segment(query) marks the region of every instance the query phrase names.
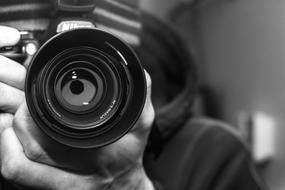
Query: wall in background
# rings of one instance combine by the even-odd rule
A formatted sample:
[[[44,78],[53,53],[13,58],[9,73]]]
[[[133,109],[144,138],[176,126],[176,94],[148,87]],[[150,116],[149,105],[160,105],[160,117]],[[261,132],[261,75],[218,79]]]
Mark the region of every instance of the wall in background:
[[[200,23],[200,39],[203,46],[203,55],[202,62],[204,66],[204,74],[205,82],[213,89],[220,99],[222,111],[222,118],[236,126],[239,114],[245,112],[250,113],[261,112],[274,120],[275,126],[275,144],[276,156],[265,172],[265,178],[272,190],[281,190],[285,189],[285,181],[284,183],[285,172],[285,85],[285,1],[279,0],[253,0],[249,1],[245,0],[237,0],[233,1],[217,1],[200,10],[200,15],[198,23]]]
[[[151,13],[157,17],[161,18],[163,19],[168,12],[176,3],[180,1],[181,0],[140,0],[141,5],[142,9],[146,11]]]
[[[197,35],[198,43],[202,45],[199,60],[202,67],[203,83],[210,86],[213,91],[219,98],[219,102],[221,106],[221,115],[222,119],[236,126],[238,118],[241,113],[261,113],[274,120],[275,126],[275,157],[267,168],[264,176],[271,189],[276,190],[285,190],[285,82],[285,1],[281,0],[214,0],[206,6],[198,10],[198,18],[196,18],[198,25],[198,31]],[[173,0],[144,0],[142,3],[143,8],[160,18],[164,19],[167,12],[177,1]],[[186,26],[181,32],[187,41],[187,32],[190,33]],[[184,24],[187,25],[187,17]]]

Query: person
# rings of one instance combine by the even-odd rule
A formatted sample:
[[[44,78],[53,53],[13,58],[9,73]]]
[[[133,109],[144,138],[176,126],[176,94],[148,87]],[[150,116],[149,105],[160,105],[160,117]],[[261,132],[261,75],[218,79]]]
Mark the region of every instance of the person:
[[[153,102],[156,113],[157,130],[153,126],[151,134],[155,146],[147,150],[144,156],[144,165],[149,176],[153,182],[157,181],[162,185],[165,190],[171,190],[175,189],[184,190],[214,190],[258,190],[267,189],[266,185],[256,170],[249,147],[234,127],[220,121],[215,120],[202,115],[191,109],[196,109],[194,105],[190,105],[191,110],[183,110],[185,106],[189,108],[187,105],[196,94],[195,88],[197,84],[196,74],[197,70],[195,62],[189,56],[188,50],[178,34],[177,29],[170,25],[159,20],[148,14],[142,14],[143,31],[141,40],[142,48],[138,51],[141,59],[152,76],[153,96]],[[175,115],[175,117],[162,116],[164,121],[157,120],[160,112],[157,100],[164,93],[168,95],[172,92],[178,91],[179,84],[184,84],[185,86],[176,97],[178,99],[186,95],[181,104],[175,98],[176,104],[170,112],[171,116]],[[158,75],[164,75],[167,82],[161,81],[162,76],[158,77]],[[172,87],[173,80],[179,82]],[[180,112],[186,113],[186,115],[176,115]],[[155,48],[157,52],[150,51]],[[180,82],[183,75],[185,78]],[[171,129],[170,136],[167,135]],[[185,88],[190,86],[190,90]]]
[[[26,67],[4,56],[0,56],[0,110],[4,111],[0,115],[1,142],[0,140],[1,173],[9,184],[4,184],[6,189],[11,189],[11,184],[19,188],[36,189],[53,189],[57,190],[66,189],[143,189],[151,190],[162,188],[152,179],[157,177],[165,189],[186,189],[190,186],[192,190],[199,189],[236,189],[262,189],[257,179],[249,169],[248,160],[248,153],[228,130],[221,130],[221,124],[216,122],[206,123],[204,120],[201,128],[200,121],[190,119],[183,114],[183,123],[178,122],[179,118],[172,112],[167,115],[169,120],[160,123],[160,114],[156,109],[156,117],[154,111],[154,107],[151,100],[151,90],[158,91],[156,87],[152,88],[151,77],[146,73],[148,87],[147,98],[144,109],[134,129],[118,141],[101,149],[93,150],[92,155],[93,162],[92,168],[88,168],[90,172],[83,170],[76,170],[76,166],[80,166],[81,163],[73,163],[66,165],[62,163],[58,163],[50,158],[47,152],[29,135],[29,131],[36,126],[29,114],[23,92],[26,71]],[[49,27],[52,8],[51,1],[41,1],[28,0],[24,2],[20,0],[7,0],[0,3],[4,9],[0,9],[0,24],[10,27],[0,27],[0,47],[15,45],[20,39],[18,32],[14,29],[43,32]],[[170,184],[169,176],[175,178],[176,170],[165,170],[175,165],[167,166],[162,159],[172,158],[167,151],[169,146],[164,148],[157,159],[149,161],[146,167],[143,163],[144,152],[154,119],[155,117],[160,127],[167,122],[169,127],[163,135],[173,133],[175,126],[184,125],[180,133],[184,133],[185,127],[189,130],[186,134],[191,134],[191,147],[191,160],[181,160],[188,163],[189,169],[188,176],[176,175],[182,179],[175,183],[182,183],[175,187]],[[137,8],[138,1],[118,0],[99,0],[96,8],[90,17],[96,21],[98,27],[111,32],[121,37],[135,48],[145,45],[145,38],[139,39],[142,26],[139,20]],[[157,105],[163,104],[161,94],[153,102]],[[221,144],[220,138],[232,146],[216,146]],[[151,73],[153,82],[157,82],[155,73]],[[144,63],[149,56],[140,55]],[[207,158],[209,153],[213,154],[211,163]],[[232,167],[223,166],[235,166],[231,172],[227,171]],[[214,151],[220,152],[219,156],[215,156]],[[239,155],[244,156],[237,161],[232,158],[240,158]],[[242,174],[246,178],[239,178]],[[155,66],[148,64],[149,68]],[[223,180],[228,175],[232,176]],[[155,176],[155,172],[161,176]],[[137,48],[140,54],[141,50]],[[237,175],[229,175],[232,173]],[[151,165],[153,163],[157,166]]]

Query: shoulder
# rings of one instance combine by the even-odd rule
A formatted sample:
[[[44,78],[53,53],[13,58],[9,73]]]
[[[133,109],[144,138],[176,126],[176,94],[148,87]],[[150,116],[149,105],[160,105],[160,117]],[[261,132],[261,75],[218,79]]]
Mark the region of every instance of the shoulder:
[[[204,151],[206,150],[212,152],[212,151],[219,152],[224,156],[229,155],[235,155],[239,153],[243,153],[247,154],[249,153],[249,149],[247,145],[240,134],[235,127],[220,121],[208,118],[193,118],[187,122],[187,123],[184,127],[185,133],[189,133],[186,135],[190,135],[192,139],[192,143],[195,144],[196,150]]]
[[[150,157],[146,157],[146,166],[153,179],[158,179],[164,187],[172,187],[168,189],[218,189],[222,190],[229,189],[251,189],[259,189],[262,183],[252,164],[250,152],[247,146],[235,128],[223,122],[207,118],[192,118],[166,143],[160,156],[156,160]],[[170,181],[169,179],[175,179]]]

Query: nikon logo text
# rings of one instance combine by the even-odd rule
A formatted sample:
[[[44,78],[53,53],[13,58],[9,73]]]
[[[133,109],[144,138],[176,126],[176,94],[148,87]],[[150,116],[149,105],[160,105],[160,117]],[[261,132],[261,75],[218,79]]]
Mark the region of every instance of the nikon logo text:
[[[61,22],[57,27],[57,31],[56,32],[58,33],[71,30],[75,29],[84,28],[92,28],[96,27],[90,22],[86,21],[65,21]]]

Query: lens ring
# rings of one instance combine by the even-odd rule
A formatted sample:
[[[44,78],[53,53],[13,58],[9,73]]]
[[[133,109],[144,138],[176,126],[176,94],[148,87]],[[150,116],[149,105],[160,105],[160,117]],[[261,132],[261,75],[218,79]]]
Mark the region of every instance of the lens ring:
[[[104,146],[113,142],[119,139],[131,129],[139,118],[143,108],[146,96],[146,83],[143,69],[135,53],[127,44],[111,34],[105,31],[98,29],[88,29],[78,29],[61,33],[56,35],[47,41],[39,50],[35,55],[27,71],[26,84],[25,89],[27,104],[32,117],[41,130],[51,138],[59,143],[76,148],[96,148]],[[120,87],[119,98],[116,105],[117,110],[111,118],[107,117],[105,122],[101,125],[83,124],[84,128],[73,128],[73,126],[63,121],[64,119],[60,116],[61,112],[57,113],[50,105],[48,101],[58,101],[55,99],[50,99],[41,87],[48,84],[47,81],[49,73],[56,65],[53,61],[55,61],[57,56],[63,52],[68,48],[81,49],[83,46],[87,53],[93,55],[93,50],[96,49],[97,53],[96,55],[107,62],[112,61],[109,64],[116,68]],[[85,57],[84,53],[79,56],[84,57],[84,60],[93,59]],[[56,80],[54,74],[49,80]],[[70,51],[69,58],[72,54],[72,51]]]
[[[112,117],[116,114],[116,110],[118,110],[121,100],[121,92],[120,88],[121,84],[120,79],[118,72],[115,67],[112,66],[113,62],[105,57],[98,58],[94,55],[102,56],[102,52],[96,52],[98,51],[89,47],[78,47],[66,50],[54,58],[49,65],[49,66],[45,71],[46,74],[44,78],[45,82],[42,83],[42,87],[49,86],[49,88],[43,88],[43,94],[46,94],[45,101],[47,99],[46,103],[49,108],[51,114],[60,122],[64,125],[74,129],[85,130],[91,128],[99,128]],[[79,115],[78,113],[72,112],[62,107],[55,97],[56,97],[56,91],[54,90],[54,86],[57,76],[55,73],[58,73],[64,68],[63,72],[77,67],[82,68],[86,67],[91,70],[96,70],[96,74],[101,72],[104,79],[104,83],[107,90],[104,95],[104,98],[97,109],[91,109]],[[74,61],[75,58],[80,58],[80,61]],[[94,57],[89,56],[93,54]],[[92,63],[97,62],[95,65]],[[57,113],[59,114],[52,114]]]

